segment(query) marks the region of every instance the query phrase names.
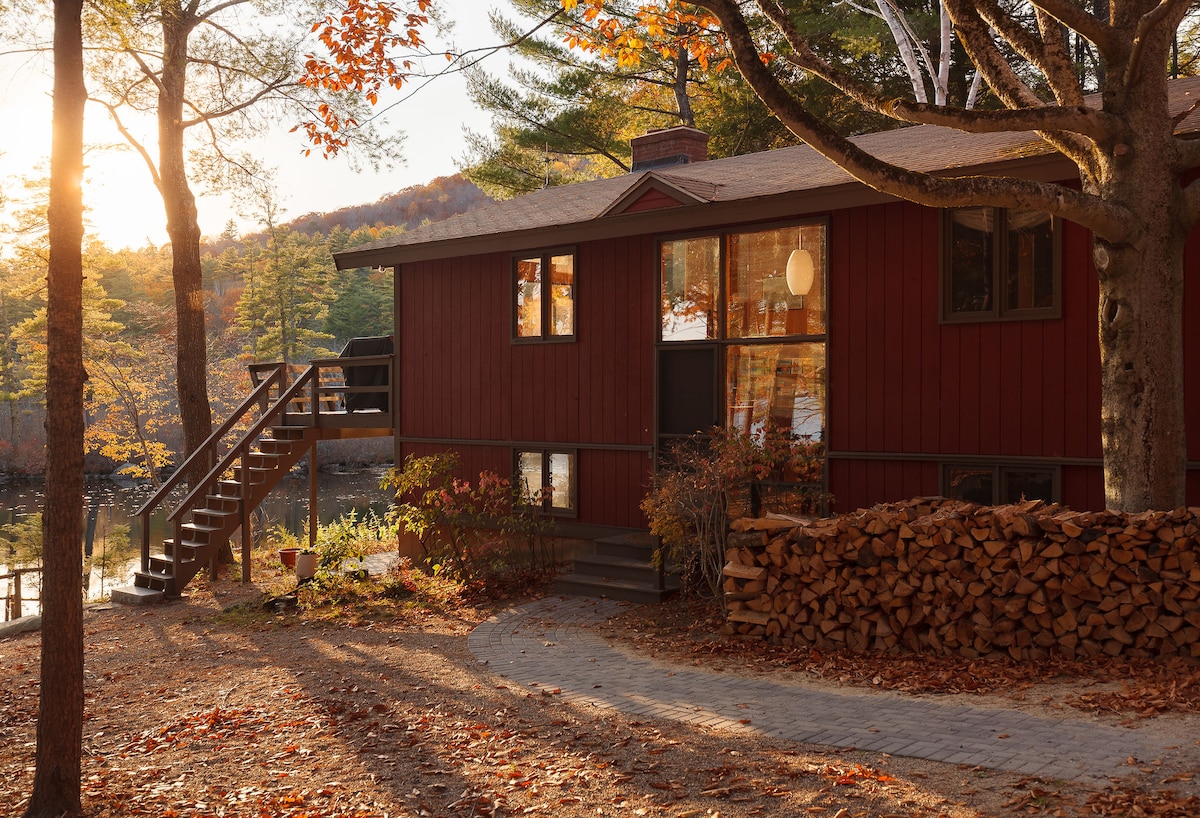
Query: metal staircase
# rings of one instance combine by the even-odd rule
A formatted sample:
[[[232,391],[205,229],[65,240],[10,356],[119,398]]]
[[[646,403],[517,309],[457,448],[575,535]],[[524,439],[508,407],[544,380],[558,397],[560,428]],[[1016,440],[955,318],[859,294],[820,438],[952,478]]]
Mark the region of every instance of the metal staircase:
[[[141,559],[132,584],[112,590],[112,601],[127,604],[143,604],[180,596],[190,580],[206,567],[215,579],[217,557],[234,533],[251,531],[251,513],[301,458],[313,451],[318,440],[392,435],[395,397],[391,392],[392,354],[318,359],[292,379],[289,367],[282,363],[251,365],[254,390],[222,425],[168,479],[138,511],[142,526]],[[158,509],[166,506],[183,491],[183,499],[166,513],[175,535],[161,542],[161,551],[152,553],[149,518]],[[249,582],[251,536],[241,536],[242,581]],[[204,477],[185,489],[186,476],[204,470]],[[313,487],[309,504],[316,509],[315,468],[309,469]],[[315,526],[310,524],[310,537],[315,538]]]

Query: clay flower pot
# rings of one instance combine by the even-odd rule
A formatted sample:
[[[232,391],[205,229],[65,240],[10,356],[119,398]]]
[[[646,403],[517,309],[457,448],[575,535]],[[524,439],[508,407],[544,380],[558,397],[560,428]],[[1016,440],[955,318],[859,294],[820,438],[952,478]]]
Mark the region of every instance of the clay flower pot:
[[[297,548],[281,548],[279,551],[279,559],[283,566],[287,568],[294,568],[296,563],[296,559],[299,549]]]

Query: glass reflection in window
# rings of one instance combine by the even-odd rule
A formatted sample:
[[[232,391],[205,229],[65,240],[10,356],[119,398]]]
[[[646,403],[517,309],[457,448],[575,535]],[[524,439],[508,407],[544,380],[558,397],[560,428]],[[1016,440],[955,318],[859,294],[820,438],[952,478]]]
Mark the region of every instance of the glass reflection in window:
[[[745,433],[761,435],[769,428],[790,433],[794,437],[817,441],[823,440],[825,401],[825,352],[823,342],[795,344],[742,345],[729,347],[727,363],[727,426]]]
[[[664,242],[661,247],[661,332],[663,341],[685,341],[717,338],[719,333],[717,314],[719,279],[720,243],[718,237],[702,237]]]
[[[574,257],[570,255],[551,256],[550,263],[551,297],[550,334],[556,336],[570,336],[574,334],[574,272],[573,267]]]
[[[542,313],[541,298],[541,258],[520,259],[516,263],[516,337],[538,337],[542,335],[541,320]]]
[[[728,338],[747,338],[792,335],[820,335],[825,333],[824,299],[825,231],[824,225],[805,225],[729,236],[726,275],[727,306],[726,333]],[[803,251],[812,262],[814,278],[805,292],[792,292],[786,277],[788,262],[794,251]]]

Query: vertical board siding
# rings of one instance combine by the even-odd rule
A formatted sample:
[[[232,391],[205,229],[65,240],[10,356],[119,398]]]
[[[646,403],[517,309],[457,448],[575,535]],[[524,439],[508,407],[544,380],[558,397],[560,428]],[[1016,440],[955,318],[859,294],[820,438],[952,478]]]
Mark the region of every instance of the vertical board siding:
[[[1096,324],[1098,290],[1088,231],[1068,222],[1063,228],[1062,316],[1056,319],[952,324],[940,323],[940,211],[907,203],[889,203],[829,213],[827,395],[827,438],[831,451],[917,457],[912,462],[833,458],[829,468],[829,486],[839,510],[939,491],[939,456],[1097,459],[1101,456],[1099,355]],[[579,521],[644,526],[638,505],[650,473],[647,453],[589,449],[589,444],[652,445],[657,291],[656,244],[652,235],[582,243],[577,248],[576,339],[563,343],[519,344],[511,342],[511,255],[498,253],[403,265],[397,276],[398,343],[402,351],[399,432],[406,437],[557,442],[579,449]],[[1063,501],[1077,508],[1103,507],[1102,470],[1094,465],[1062,467]],[[1199,285],[1186,288],[1184,342],[1188,373],[1200,372]],[[1200,375],[1185,380],[1190,460],[1200,462]],[[511,468],[509,447],[465,446],[473,452],[469,472],[486,467],[506,474]],[[1200,266],[1200,245],[1193,235],[1184,252],[1189,284]],[[1189,475],[1189,498],[1200,500],[1200,475]]]
[[[1184,330],[1185,358],[1188,377],[1185,377],[1185,415],[1188,432],[1187,445],[1187,456],[1190,461],[1200,461],[1200,281],[1196,280],[1200,272],[1200,232],[1193,230],[1184,249],[1185,278],[1184,305]],[[1188,499],[1200,497],[1200,473],[1189,475]]]
[[[1056,319],[940,324],[940,212],[905,202],[840,210],[830,216],[829,442],[831,451],[922,456],[920,469],[899,469],[881,460],[836,461],[830,464],[830,486],[838,510],[938,491],[937,455],[971,457],[1100,458],[1099,354],[1095,320],[1098,289],[1091,259],[1090,233],[1074,224],[1063,225],[1062,317]],[[1063,491],[1081,508],[1103,507],[1100,469],[1088,466],[1063,469]],[[1200,429],[1200,377],[1188,380],[1189,426]],[[1190,371],[1200,370],[1200,331],[1189,323],[1186,338]],[[1187,253],[1188,270],[1200,265],[1200,244],[1191,241]],[[1200,292],[1187,292],[1188,315],[1200,313]],[[1200,460],[1200,431],[1189,444],[1190,458]]]
[[[655,242],[651,236],[579,244],[576,265],[576,338],[570,342],[514,343],[512,337],[511,255],[497,253],[402,265],[397,278],[398,335],[406,356],[402,366],[399,430],[402,437],[462,440],[543,442],[580,450],[579,494],[580,522],[645,526],[638,506],[646,483],[648,457],[645,452],[589,452],[588,444],[651,446],[655,317],[644,305],[656,303]],[[511,448],[465,445],[456,447],[474,459],[462,465],[466,476],[485,468],[507,475],[512,471]]]

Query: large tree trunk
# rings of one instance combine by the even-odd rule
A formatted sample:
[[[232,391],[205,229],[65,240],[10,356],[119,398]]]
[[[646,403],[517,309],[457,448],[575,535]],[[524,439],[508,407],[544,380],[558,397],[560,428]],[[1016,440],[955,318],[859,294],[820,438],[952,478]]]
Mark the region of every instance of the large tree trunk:
[[[47,404],[47,471],[43,526],[43,617],[41,651],[41,673],[35,778],[26,818],[77,816],[82,812],[80,794],[83,703],[82,558],[81,554],[84,432],[83,419],[82,308],[82,202],[84,85],[81,22],[82,0],[55,0],[54,87],[49,230]]]
[[[1098,191],[1107,200],[1122,203],[1129,212],[1133,228],[1127,243],[1109,243],[1098,237],[1094,244],[1094,259],[1099,281],[1099,330],[1102,407],[1101,425],[1107,507],[1120,510],[1172,509],[1185,504],[1186,470],[1186,434],[1184,393],[1183,306],[1183,250],[1190,227],[1183,215],[1184,203],[1170,130],[1161,124],[1168,116],[1161,78],[1155,77],[1146,89],[1136,84],[1127,93],[1128,141],[1112,145]],[[1160,97],[1160,106],[1148,102]],[[1125,106],[1109,100],[1118,110]]]
[[[1098,239],[1095,243],[1096,268],[1099,275],[1099,335],[1101,359],[1101,425],[1105,472],[1106,507],[1119,510],[1172,509],[1185,504],[1186,458],[1182,308],[1183,296],[1183,247],[1186,234],[1165,219],[1160,223],[1147,223],[1138,242],[1115,246]]]
[[[211,432],[211,411],[207,393],[205,312],[200,255],[200,233],[194,195],[189,186],[184,149],[183,104],[185,96],[188,39],[195,22],[175,1],[163,5],[164,61],[158,108],[160,190],[167,219],[166,229],[172,243],[172,268],[177,320],[176,354],[177,358],[176,380],[186,451],[189,455],[199,447]],[[191,483],[203,476],[206,467],[187,477]]]

